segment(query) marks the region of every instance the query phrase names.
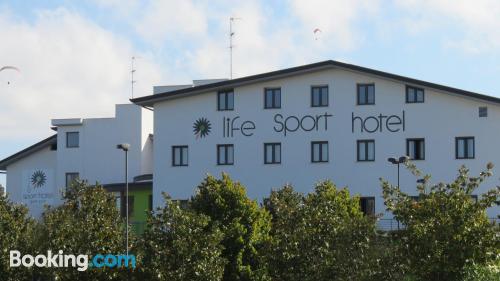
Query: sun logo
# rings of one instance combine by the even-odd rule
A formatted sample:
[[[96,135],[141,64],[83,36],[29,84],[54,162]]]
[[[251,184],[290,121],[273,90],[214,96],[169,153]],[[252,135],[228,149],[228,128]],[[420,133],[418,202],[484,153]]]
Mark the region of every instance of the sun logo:
[[[196,137],[196,139],[206,137],[210,133],[211,129],[211,124],[209,120],[203,117],[198,119],[194,122],[193,129],[194,133]]]
[[[46,182],[47,179],[45,174],[43,171],[39,170],[36,170],[31,177],[31,183],[34,189],[35,188],[39,188],[43,186]]]

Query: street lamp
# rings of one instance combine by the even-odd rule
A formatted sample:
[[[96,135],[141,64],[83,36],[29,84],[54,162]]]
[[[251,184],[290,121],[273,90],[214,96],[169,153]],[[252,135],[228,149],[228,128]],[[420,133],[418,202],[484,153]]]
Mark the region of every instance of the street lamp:
[[[400,164],[402,164],[406,163],[409,159],[409,157],[407,156],[402,156],[398,158],[400,159],[392,158],[393,157],[386,159],[392,164],[398,165],[397,166],[397,183],[398,189],[400,186]]]
[[[126,245],[126,253],[128,259],[129,251],[129,196],[128,175],[128,151],[131,145],[127,143],[117,144],[117,149],[122,149],[125,153],[125,174],[126,194]]]

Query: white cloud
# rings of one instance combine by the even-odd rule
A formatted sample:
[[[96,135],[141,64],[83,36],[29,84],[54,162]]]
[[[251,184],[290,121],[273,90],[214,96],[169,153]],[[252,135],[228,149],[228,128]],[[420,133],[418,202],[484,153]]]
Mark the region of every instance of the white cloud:
[[[467,52],[476,53],[495,51],[500,47],[500,1],[496,0],[477,0],[473,1],[463,0],[426,0],[418,1],[414,0],[408,1],[397,0],[396,2],[407,17],[405,24],[413,32],[421,32],[426,31],[439,32],[442,36],[443,43],[445,47],[449,47],[458,48]],[[448,31],[452,31],[450,35]]]
[[[5,38],[0,44],[0,65],[15,65],[21,69],[21,73],[0,72],[0,121],[0,139],[43,137],[49,134],[50,118],[84,117],[104,117],[113,115],[114,103],[126,103],[130,95],[130,57],[137,54],[128,41],[111,33],[73,12],[61,8],[50,11],[41,11],[30,23],[14,18],[7,12],[0,13],[0,38]],[[137,73],[136,93],[150,94],[152,85],[160,81],[162,70],[153,63],[150,54],[139,54],[144,58],[139,61],[140,69]]]

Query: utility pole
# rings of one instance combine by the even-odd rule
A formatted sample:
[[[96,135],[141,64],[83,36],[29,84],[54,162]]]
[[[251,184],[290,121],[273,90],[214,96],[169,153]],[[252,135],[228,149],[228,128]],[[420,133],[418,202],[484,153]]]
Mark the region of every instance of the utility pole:
[[[235,34],[235,32],[233,32],[233,22],[236,20],[240,20],[241,18],[234,17],[230,17],[229,28],[229,39],[230,43],[229,47],[230,51],[230,79],[232,79],[233,75],[233,49],[234,47],[233,42],[233,38]]]

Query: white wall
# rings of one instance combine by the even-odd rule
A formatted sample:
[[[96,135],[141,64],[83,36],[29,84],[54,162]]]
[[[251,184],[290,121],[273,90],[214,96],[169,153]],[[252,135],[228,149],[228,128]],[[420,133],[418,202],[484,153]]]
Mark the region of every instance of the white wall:
[[[9,197],[12,201],[29,205],[30,209],[31,215],[35,217],[39,217],[43,211],[44,203],[33,203],[32,199],[26,198],[23,196],[32,194],[32,192],[27,190],[27,176],[31,175],[33,170],[43,170],[46,174],[47,178],[46,184],[43,188],[43,194],[50,193],[54,198],[47,198],[44,200],[47,204],[51,204],[58,195],[55,182],[56,162],[56,151],[51,151],[49,146],[12,164],[7,167],[7,179],[8,193]]]
[[[160,193],[164,191],[176,198],[189,198],[196,187],[207,173],[219,176],[222,171],[227,172],[246,186],[250,196],[259,200],[269,195],[270,189],[289,183],[302,192],[312,191],[315,182],[324,179],[331,179],[339,186],[348,186],[352,193],[376,197],[376,212],[384,212],[379,178],[383,177],[396,183],[396,167],[389,164],[387,158],[406,154],[406,138],[425,137],[426,160],[415,161],[419,168],[433,175],[433,182],[448,181],[454,178],[460,165],[464,164],[471,168],[472,173],[477,173],[490,161],[500,165],[500,151],[496,145],[500,140],[500,109],[498,105],[454,96],[429,89],[425,90],[425,103],[405,104],[405,84],[343,70],[326,70],[319,72],[235,88],[235,111],[217,111],[217,93],[213,92],[195,96],[180,98],[155,104],[154,189],[154,206],[164,204]],[[285,135],[273,131],[275,114],[302,116],[326,114],[334,115],[328,120],[328,129],[308,132],[299,131]],[[405,130],[393,133],[387,131],[371,133],[352,132],[352,113],[358,116],[397,115],[401,117],[404,109],[405,115]],[[240,116],[237,125],[248,119],[256,124],[253,136],[248,137],[238,134],[231,138],[222,138],[222,121],[224,117],[232,118]],[[475,136],[476,156],[474,160],[455,160],[455,140],[456,136]],[[376,162],[356,162],[356,143],[357,139],[376,139]],[[356,83],[376,83],[376,105],[356,106]],[[324,84],[329,85],[329,107],[310,108],[310,86]],[[310,163],[310,141],[329,140],[329,163]],[[235,147],[235,166],[216,166],[216,144],[232,143]],[[264,142],[282,142],[282,163],[278,165],[264,165],[263,146]],[[189,145],[189,167],[171,167],[171,145]],[[281,109],[264,109],[263,100],[264,87],[281,87]],[[193,122],[200,117],[206,117],[211,121],[212,131],[208,137],[196,139],[193,133]],[[401,185],[404,190],[415,194],[415,178],[403,169],[401,173]],[[488,106],[489,116],[485,118],[478,118],[478,106]],[[481,192],[495,185],[498,181],[496,176],[482,187]]]

